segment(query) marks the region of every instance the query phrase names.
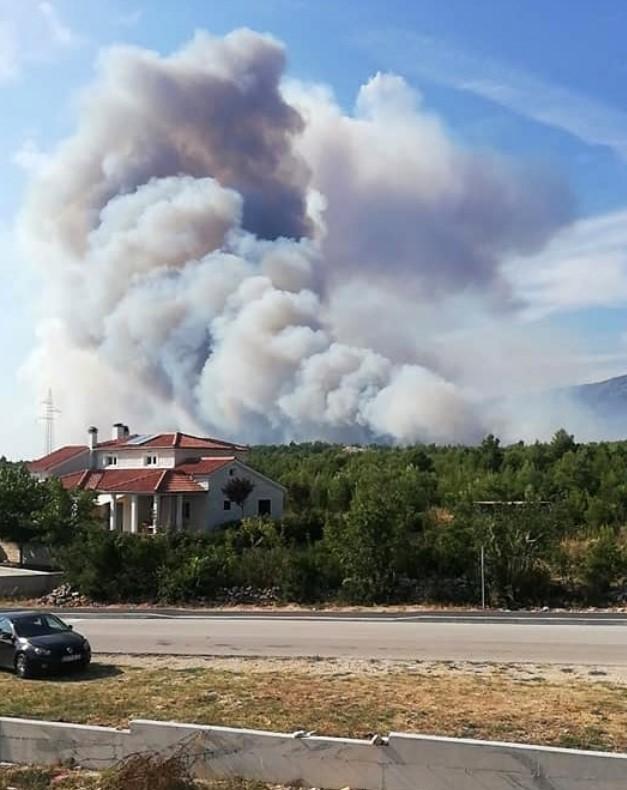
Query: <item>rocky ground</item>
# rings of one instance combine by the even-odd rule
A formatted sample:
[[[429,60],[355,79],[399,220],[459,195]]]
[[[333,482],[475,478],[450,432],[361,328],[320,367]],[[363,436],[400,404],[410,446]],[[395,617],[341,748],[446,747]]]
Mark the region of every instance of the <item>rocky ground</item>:
[[[351,606],[332,603],[310,606],[295,604],[288,604],[281,602],[276,588],[256,589],[249,586],[223,589],[212,599],[203,599],[175,607],[152,602],[137,604],[105,604],[92,601],[72,588],[69,584],[63,584],[46,595],[36,600],[21,600],[18,605],[29,608],[44,607],[64,609],[69,608],[101,608],[105,609],[128,608],[144,609],[173,608],[201,610],[210,611],[234,609],[244,609],[248,611],[274,609],[289,611],[320,611],[388,613],[412,611],[476,611],[478,607],[470,606],[423,603],[371,606]],[[627,613],[627,601],[622,600],[609,607],[590,607],[568,608],[531,607],[520,611],[547,612],[613,613],[620,614]],[[0,604],[9,606],[16,601],[0,601]]]

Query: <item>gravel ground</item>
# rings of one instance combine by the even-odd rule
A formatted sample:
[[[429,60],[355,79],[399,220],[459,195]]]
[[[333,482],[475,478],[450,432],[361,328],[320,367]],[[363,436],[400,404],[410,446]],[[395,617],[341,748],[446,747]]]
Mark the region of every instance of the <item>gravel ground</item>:
[[[527,663],[515,663],[435,662],[347,659],[284,659],[242,658],[232,657],[218,658],[155,656],[133,656],[98,654],[97,662],[156,669],[183,669],[201,667],[243,673],[267,673],[279,669],[286,673],[310,674],[316,676],[342,677],[382,675],[417,672],[440,676],[461,675],[496,676],[519,680],[542,680],[555,683],[594,682],[612,683],[627,686],[627,667],[599,667],[568,665],[543,665]]]

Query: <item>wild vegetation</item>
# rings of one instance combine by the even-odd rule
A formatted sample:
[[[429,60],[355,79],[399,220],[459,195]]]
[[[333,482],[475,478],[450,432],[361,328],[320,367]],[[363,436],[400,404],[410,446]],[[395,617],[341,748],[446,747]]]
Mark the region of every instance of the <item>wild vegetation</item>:
[[[550,443],[503,445],[490,435],[477,447],[348,447],[320,443],[253,447],[250,464],[287,487],[287,508],[283,520],[246,519],[208,535],[167,534],[145,537],[107,532],[94,522],[87,493],[65,491],[55,482],[35,483],[21,466],[0,464],[0,535],[17,541],[38,540],[51,546],[69,581],[91,598],[108,601],[210,601],[228,587],[274,588],[283,601],[372,603],[432,601],[476,604],[480,599],[480,558],[483,553],[488,604],[512,606],[533,605],[605,604],[622,599],[627,571],[627,442],[579,444],[565,431],[557,432]]]
[[[175,757],[160,759],[150,755],[142,756],[137,755],[117,766],[101,773],[59,766],[49,767],[8,765],[0,766],[0,790],[86,790],[143,790],[147,788],[151,790],[281,790],[264,784],[237,779],[208,781],[194,780],[184,761]]]

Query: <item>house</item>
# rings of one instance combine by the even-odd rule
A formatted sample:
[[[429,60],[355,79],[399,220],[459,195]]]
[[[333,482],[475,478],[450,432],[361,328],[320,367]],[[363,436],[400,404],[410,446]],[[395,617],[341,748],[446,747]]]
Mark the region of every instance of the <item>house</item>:
[[[99,441],[97,427],[88,428],[88,444],[64,446],[28,464],[29,472],[40,479],[56,476],[66,488],[79,488],[96,492],[98,508],[110,529],[133,533],[167,530],[206,531],[220,524],[247,516],[268,516],[279,519],[283,513],[285,488],[246,465],[248,447],[216,439],[199,437],[179,432],[148,434],[131,434],[128,427],[121,423],[115,423],[111,440]],[[254,486],[242,509],[223,494],[223,489],[232,478],[247,478]]]

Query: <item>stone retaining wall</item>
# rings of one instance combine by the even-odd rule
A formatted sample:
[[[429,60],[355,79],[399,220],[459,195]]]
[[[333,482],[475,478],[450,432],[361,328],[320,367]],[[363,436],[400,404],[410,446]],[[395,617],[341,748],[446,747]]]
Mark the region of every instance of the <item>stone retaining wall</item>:
[[[19,546],[15,543],[1,539],[0,544],[0,562],[8,562],[18,566],[22,562],[25,566],[45,570],[56,570],[53,566],[52,558],[49,549],[45,546],[37,544],[27,544],[23,546],[21,553]]]
[[[100,769],[113,765],[129,754],[158,752],[164,755],[183,748],[192,758],[196,774],[202,778],[241,777],[265,782],[333,788],[350,787],[357,790],[507,790],[627,790],[627,755],[393,733],[374,742],[350,739],[295,735],[249,730],[138,720],[132,722],[127,730],[28,720],[0,718],[0,761],[28,764],[52,764],[70,760],[87,768]]]

